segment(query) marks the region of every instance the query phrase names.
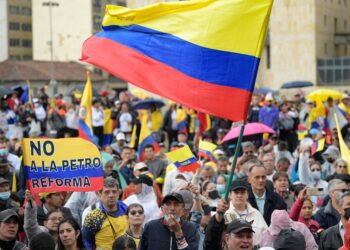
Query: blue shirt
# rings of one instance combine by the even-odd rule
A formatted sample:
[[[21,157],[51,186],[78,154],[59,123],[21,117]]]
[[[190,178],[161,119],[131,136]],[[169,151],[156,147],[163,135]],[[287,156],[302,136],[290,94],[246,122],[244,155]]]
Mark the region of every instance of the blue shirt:
[[[257,205],[259,210],[262,215],[264,214],[264,207],[266,199],[266,189],[264,193],[261,197],[257,196],[253,191],[254,196],[256,200]]]

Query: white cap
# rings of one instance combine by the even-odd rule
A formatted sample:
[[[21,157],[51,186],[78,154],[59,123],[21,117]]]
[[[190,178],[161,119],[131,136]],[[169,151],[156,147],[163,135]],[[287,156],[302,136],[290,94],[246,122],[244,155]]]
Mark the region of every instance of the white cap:
[[[273,101],[273,95],[271,92],[269,93],[265,96],[265,101]]]
[[[134,173],[135,171],[139,171],[139,170],[144,168],[148,168],[146,164],[143,162],[139,162],[137,163],[136,163],[133,169]]]
[[[118,133],[116,137],[117,141],[121,140],[125,140],[126,139],[124,133],[120,132],[121,133]]]
[[[224,151],[220,149],[216,149],[213,153],[215,154],[213,155],[225,155]]]

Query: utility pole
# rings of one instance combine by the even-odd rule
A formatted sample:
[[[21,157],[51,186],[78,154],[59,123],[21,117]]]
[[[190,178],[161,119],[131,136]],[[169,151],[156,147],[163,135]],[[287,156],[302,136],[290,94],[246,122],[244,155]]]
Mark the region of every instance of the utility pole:
[[[54,53],[53,46],[53,32],[52,13],[52,7],[58,7],[59,5],[59,3],[51,1],[47,1],[49,2],[44,2],[41,4],[45,7],[49,7],[49,19],[50,37],[50,58],[51,62],[50,73],[51,77],[49,85],[55,86],[57,83],[55,79],[55,70],[53,54]]]

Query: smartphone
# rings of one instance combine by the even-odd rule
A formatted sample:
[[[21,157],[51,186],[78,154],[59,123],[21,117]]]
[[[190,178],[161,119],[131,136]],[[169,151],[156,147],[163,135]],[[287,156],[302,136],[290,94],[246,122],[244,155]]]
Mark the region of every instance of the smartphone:
[[[307,191],[307,195],[312,196],[322,196],[324,195],[324,191],[323,188],[308,187],[306,191]]]

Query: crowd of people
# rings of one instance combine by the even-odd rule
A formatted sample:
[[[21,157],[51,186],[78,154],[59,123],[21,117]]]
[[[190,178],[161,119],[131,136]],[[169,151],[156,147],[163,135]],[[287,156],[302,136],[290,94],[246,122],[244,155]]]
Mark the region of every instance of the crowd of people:
[[[263,123],[273,129],[277,133],[244,138],[236,166],[232,166],[236,141],[223,141],[224,135],[237,124],[211,115],[209,125],[204,129],[196,111],[171,102],[160,109],[152,103],[143,110],[134,108],[138,98],[129,92],[103,91],[92,101],[92,126],[97,146],[100,150],[104,173],[104,188],[96,192],[57,192],[37,193],[27,190],[22,155],[21,138],[65,138],[78,136],[79,106],[81,95],[75,93],[69,100],[60,95],[49,97],[43,87],[35,98],[23,104],[18,93],[2,98],[0,108],[0,249],[66,250],[91,249],[117,250],[128,249],[153,250],[178,249],[195,250],[277,249],[300,249],[315,250],[348,249],[350,230],[347,226],[350,215],[350,181],[348,161],[340,157],[339,138],[334,120],[334,114],[338,115],[342,137],[347,143],[349,138],[350,98],[346,93],[340,100],[329,97],[324,101],[305,99],[302,93],[278,98],[272,94],[253,94],[247,121]],[[198,156],[199,140],[216,143],[215,157],[197,157],[200,165],[196,172],[182,172],[167,158],[166,153],[187,146]],[[142,145],[134,136],[140,134],[142,120],[145,116],[155,144]],[[107,113],[113,124],[113,139],[106,144],[104,127]],[[228,186],[231,169],[234,170],[232,184]],[[230,194],[225,200],[226,188]]]

